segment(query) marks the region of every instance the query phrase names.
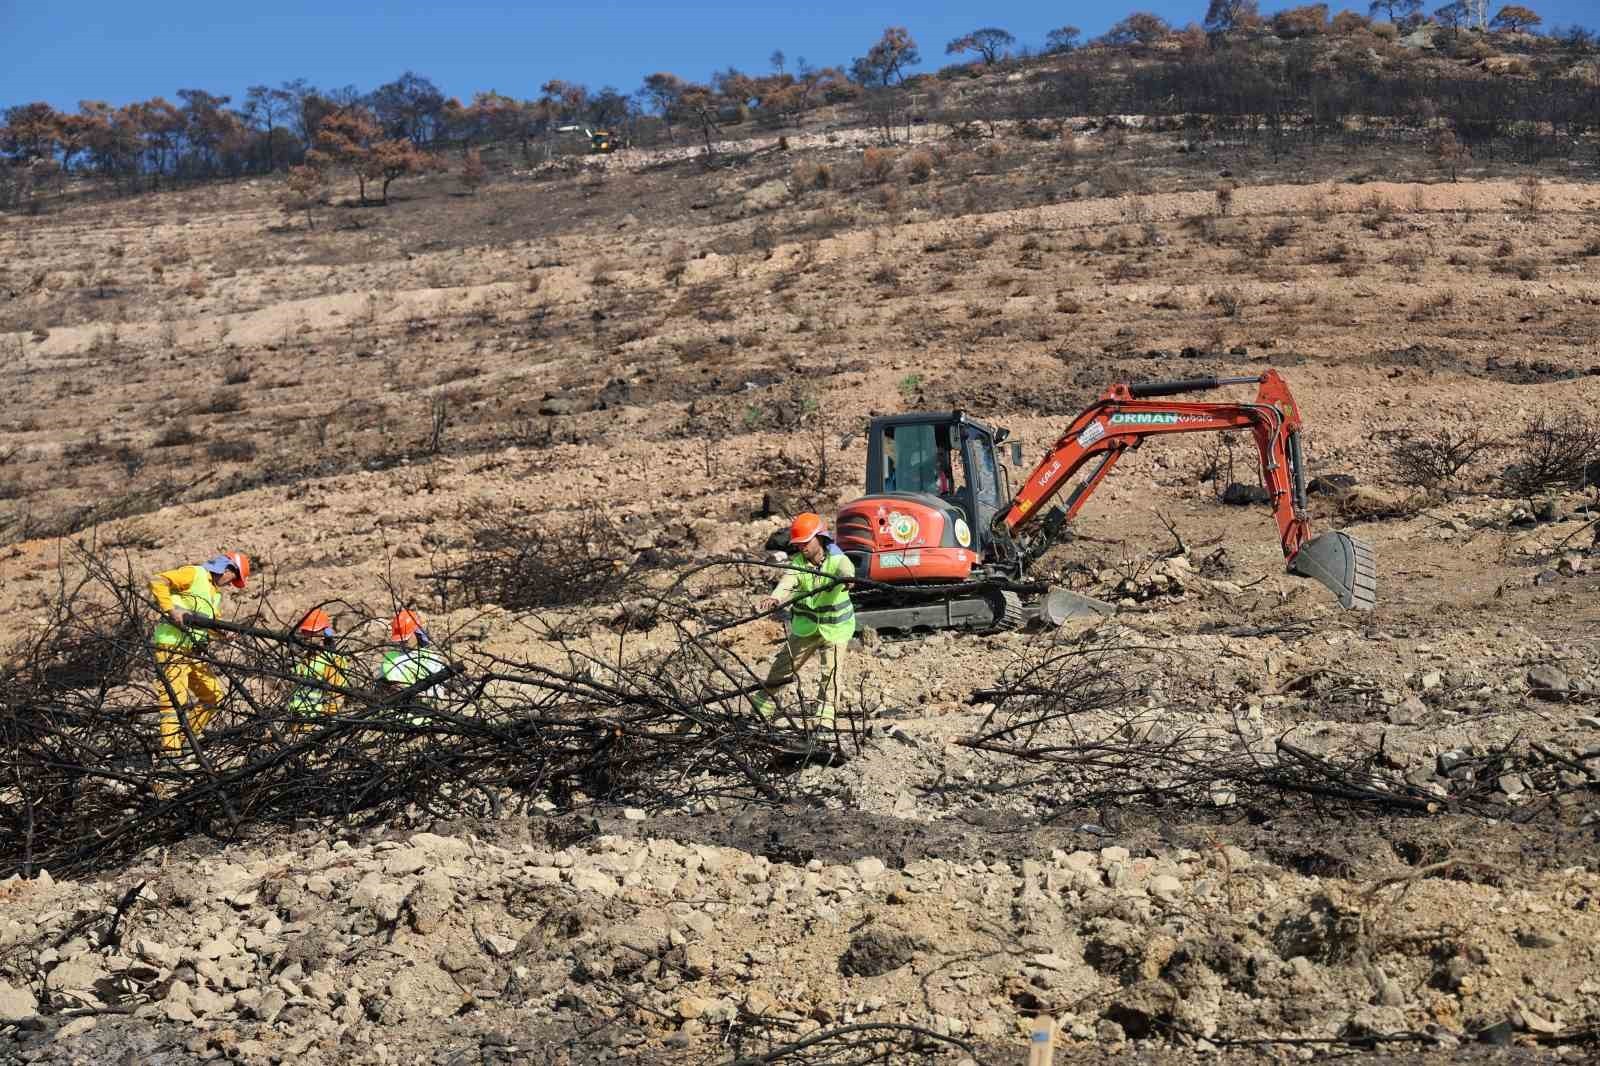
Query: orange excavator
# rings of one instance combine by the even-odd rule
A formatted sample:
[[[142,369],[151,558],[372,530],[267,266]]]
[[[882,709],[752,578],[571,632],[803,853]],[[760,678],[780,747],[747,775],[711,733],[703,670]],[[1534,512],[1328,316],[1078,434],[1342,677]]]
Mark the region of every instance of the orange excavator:
[[[1371,547],[1340,531],[1310,534],[1299,408],[1279,373],[1271,369],[1257,376],[1214,377],[1115,385],[1075,418],[1014,494],[995,450],[1009,439],[1009,432],[957,411],[906,414],[873,419],[869,428],[866,495],[842,507],[835,526],[839,547],[853,559],[857,575],[876,582],[854,593],[859,623],[873,628],[909,632],[954,628],[988,631],[1015,628],[1049,608],[1050,596],[1071,595],[1025,579],[1027,572],[1047,549],[1066,538],[1068,525],[1119,460],[1150,437],[1176,433],[1250,431],[1259,452],[1262,483],[1270,496],[1288,572],[1320,581],[1349,609],[1371,609],[1375,604],[1375,558]],[[1253,403],[1215,403],[1155,399],[1247,383],[1259,386]],[[1094,463],[1061,502],[1047,506],[1081,470]],[[1022,466],[1021,444],[1011,442],[1011,465]]]

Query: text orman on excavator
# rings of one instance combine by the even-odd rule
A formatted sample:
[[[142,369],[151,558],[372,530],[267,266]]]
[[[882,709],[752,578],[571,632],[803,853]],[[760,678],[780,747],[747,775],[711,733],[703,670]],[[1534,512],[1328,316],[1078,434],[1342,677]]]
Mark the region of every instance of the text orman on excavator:
[[[905,414],[874,419],[869,426],[866,495],[841,507],[836,526],[839,546],[852,558],[857,574],[879,584],[858,591],[856,605],[861,624],[881,629],[1014,628],[1062,593],[1026,580],[1027,570],[1055,543],[1120,458],[1152,436],[1176,433],[1249,431],[1255,443],[1289,572],[1317,580],[1330,589],[1345,608],[1368,609],[1375,605],[1375,559],[1370,547],[1343,532],[1310,533],[1300,411],[1281,375],[1272,369],[1258,375],[1114,385],[1076,417],[1014,493],[995,450],[1010,434],[959,411]],[[1154,398],[1244,384],[1259,386],[1254,402],[1158,401]],[[1091,461],[1095,464],[1059,504],[1050,502]],[[1021,466],[1020,446],[1012,443],[1012,465]]]

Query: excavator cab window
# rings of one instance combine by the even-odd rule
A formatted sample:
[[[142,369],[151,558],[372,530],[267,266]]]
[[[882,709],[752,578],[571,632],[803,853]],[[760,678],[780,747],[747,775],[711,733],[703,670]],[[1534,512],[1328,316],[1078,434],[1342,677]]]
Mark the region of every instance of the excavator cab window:
[[[883,484],[885,492],[925,493],[950,497],[962,487],[957,485],[948,426],[931,424],[914,424],[885,428],[882,451],[884,465]]]

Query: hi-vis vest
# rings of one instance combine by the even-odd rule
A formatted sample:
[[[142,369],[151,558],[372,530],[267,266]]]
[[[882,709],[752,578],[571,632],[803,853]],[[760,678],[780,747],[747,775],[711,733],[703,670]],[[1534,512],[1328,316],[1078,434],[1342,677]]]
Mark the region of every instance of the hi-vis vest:
[[[214,619],[220,610],[220,594],[213,582],[211,574],[200,565],[187,568],[194,571],[188,589],[183,591],[173,586],[171,597],[173,605],[184,612]],[[153,638],[155,644],[166,647],[185,648],[207,639],[205,631],[181,629],[164,618],[155,628]]]
[[[321,651],[310,657],[296,662],[293,672],[296,677],[322,683],[340,685],[344,683],[342,658],[330,651]],[[300,685],[292,693],[289,702],[289,709],[292,713],[304,715],[337,712],[341,699],[341,695],[313,685]]]
[[[408,687],[448,667],[448,660],[432,648],[396,648],[385,652],[380,663],[378,679],[404,687]],[[442,686],[434,684],[419,694],[424,698],[433,698],[445,695]]]
[[[831,549],[820,567],[814,570],[802,555],[795,555],[790,564],[795,573],[795,594],[802,596],[790,605],[791,617],[790,630],[795,637],[806,637],[817,633],[827,643],[845,643],[855,633],[855,618],[848,584],[831,580],[836,577],[853,578],[856,574],[848,556]]]

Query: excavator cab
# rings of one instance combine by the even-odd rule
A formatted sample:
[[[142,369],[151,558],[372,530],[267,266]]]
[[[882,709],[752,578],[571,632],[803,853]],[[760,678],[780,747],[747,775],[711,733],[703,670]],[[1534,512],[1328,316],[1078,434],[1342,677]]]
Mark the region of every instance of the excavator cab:
[[[968,416],[960,411],[911,413],[874,419],[869,426],[866,484],[867,494],[841,510],[837,526],[841,548],[852,557],[859,575],[901,582],[944,582],[965,580],[995,554],[990,525],[1011,494],[1009,474],[996,451],[1009,432]]]
[[[608,154],[614,151],[619,145],[614,133],[607,130],[591,130],[590,135],[591,144],[590,149],[590,154]]]

